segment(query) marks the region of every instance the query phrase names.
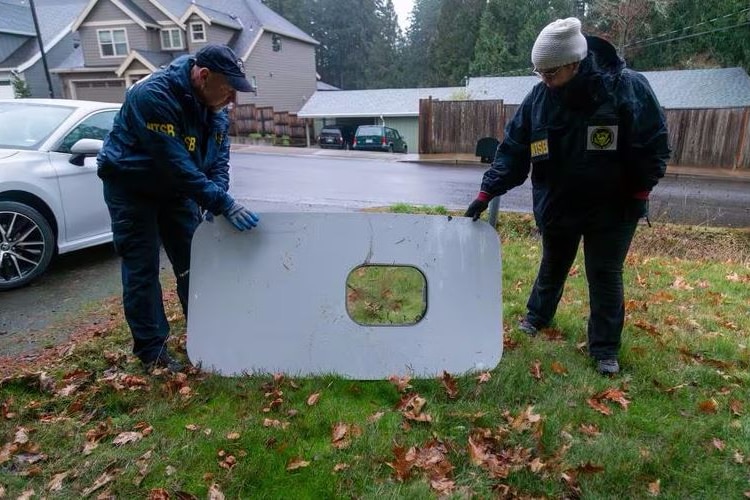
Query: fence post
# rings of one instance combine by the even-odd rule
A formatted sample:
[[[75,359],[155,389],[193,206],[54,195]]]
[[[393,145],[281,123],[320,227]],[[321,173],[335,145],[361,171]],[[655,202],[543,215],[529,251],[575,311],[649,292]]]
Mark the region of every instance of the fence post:
[[[500,197],[496,195],[490,202],[488,208],[488,221],[490,225],[494,228],[496,227],[498,214],[499,210],[499,205]]]

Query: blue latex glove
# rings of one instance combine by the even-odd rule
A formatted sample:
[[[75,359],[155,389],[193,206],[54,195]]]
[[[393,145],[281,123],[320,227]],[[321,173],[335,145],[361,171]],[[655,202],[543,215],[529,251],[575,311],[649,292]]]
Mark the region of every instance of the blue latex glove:
[[[210,211],[206,210],[204,211],[203,212],[203,220],[204,220],[208,222],[212,222],[214,221],[214,217],[212,213]]]
[[[224,215],[234,227],[240,231],[248,230],[256,227],[259,221],[259,217],[248,209],[236,202],[234,202],[230,208],[224,212]]]

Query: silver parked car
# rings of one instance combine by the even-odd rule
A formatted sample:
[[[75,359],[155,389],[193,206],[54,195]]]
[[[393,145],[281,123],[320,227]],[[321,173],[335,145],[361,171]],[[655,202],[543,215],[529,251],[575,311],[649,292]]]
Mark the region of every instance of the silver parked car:
[[[55,254],[60,254],[112,241],[110,218],[103,198],[101,182],[96,174],[96,156],[106,135],[111,129],[119,104],[57,99],[20,99],[16,100],[0,100],[0,291],[25,285],[42,274]]]

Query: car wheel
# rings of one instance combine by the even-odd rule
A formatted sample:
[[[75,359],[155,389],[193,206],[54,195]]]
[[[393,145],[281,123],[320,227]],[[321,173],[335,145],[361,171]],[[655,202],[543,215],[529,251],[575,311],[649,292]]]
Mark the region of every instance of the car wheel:
[[[55,237],[48,221],[37,210],[21,203],[5,201],[0,203],[0,291],[7,290],[23,286],[34,280],[44,272],[48,266],[55,251]]]

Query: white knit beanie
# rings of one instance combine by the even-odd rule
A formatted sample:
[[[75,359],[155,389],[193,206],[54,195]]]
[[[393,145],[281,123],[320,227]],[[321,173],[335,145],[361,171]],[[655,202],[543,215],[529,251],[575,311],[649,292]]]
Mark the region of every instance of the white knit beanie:
[[[580,61],[587,57],[587,42],[581,32],[581,21],[574,17],[559,19],[547,25],[539,34],[533,46],[531,57],[534,68],[538,70],[545,70]]]

